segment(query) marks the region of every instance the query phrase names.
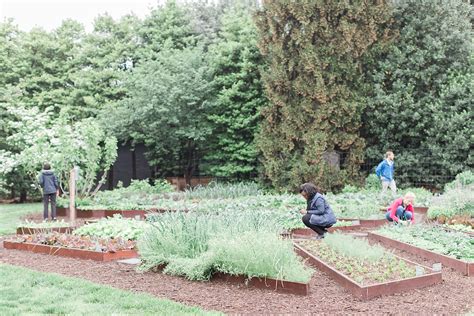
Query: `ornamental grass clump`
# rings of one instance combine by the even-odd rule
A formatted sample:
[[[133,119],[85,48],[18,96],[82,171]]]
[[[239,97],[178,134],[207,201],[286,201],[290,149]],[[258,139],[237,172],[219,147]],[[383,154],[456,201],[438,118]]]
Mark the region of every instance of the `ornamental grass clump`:
[[[166,213],[159,216],[154,216],[150,226],[139,239],[138,246],[142,262],[140,269],[149,270],[159,266],[165,266],[163,272],[169,274],[183,276],[191,280],[208,280],[214,272],[220,272],[251,277],[261,277],[282,278],[286,280],[307,282],[311,274],[294,252],[291,241],[281,239],[278,233],[277,224],[264,214],[243,211],[239,212],[221,214],[201,213]]]

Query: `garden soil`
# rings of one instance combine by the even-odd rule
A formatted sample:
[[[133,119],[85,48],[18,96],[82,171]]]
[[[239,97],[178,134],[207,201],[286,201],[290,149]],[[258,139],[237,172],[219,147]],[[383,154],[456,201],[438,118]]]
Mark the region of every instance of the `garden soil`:
[[[7,250],[0,246],[0,262],[25,267],[44,272],[53,272],[68,276],[76,277],[126,290],[149,293],[157,297],[170,299],[185,304],[199,306],[208,310],[218,310],[226,313],[255,314],[364,314],[372,315],[379,314],[461,314],[474,310],[473,294],[474,290],[474,278],[465,277],[449,268],[443,268],[443,283],[433,286],[394,295],[377,298],[364,302],[357,299],[323,273],[316,270],[311,281],[310,295],[306,297],[276,293],[272,291],[255,289],[219,282],[192,282],[180,277],[175,277],[152,272],[137,273],[134,266],[115,262],[101,263],[88,260],[78,260],[14,250]],[[433,263],[407,253],[395,251],[395,253],[421,264],[429,265]]]

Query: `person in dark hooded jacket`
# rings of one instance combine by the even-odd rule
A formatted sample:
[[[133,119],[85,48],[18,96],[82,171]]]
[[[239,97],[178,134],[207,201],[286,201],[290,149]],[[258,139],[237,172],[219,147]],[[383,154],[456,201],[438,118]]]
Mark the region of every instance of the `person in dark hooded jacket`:
[[[48,206],[51,202],[51,216],[52,220],[56,220],[56,197],[59,191],[59,185],[58,180],[54,173],[51,169],[51,166],[47,163],[45,163],[39,177],[39,183],[43,191],[43,198],[44,210],[43,217],[46,221],[48,218]]]
[[[328,228],[335,224],[337,220],[331,208],[323,195],[319,191],[316,186],[312,183],[306,183],[300,186],[300,193],[307,201],[307,209],[300,212],[304,215],[302,220],[305,225],[317,233],[316,239],[324,238],[324,234],[326,233]]]

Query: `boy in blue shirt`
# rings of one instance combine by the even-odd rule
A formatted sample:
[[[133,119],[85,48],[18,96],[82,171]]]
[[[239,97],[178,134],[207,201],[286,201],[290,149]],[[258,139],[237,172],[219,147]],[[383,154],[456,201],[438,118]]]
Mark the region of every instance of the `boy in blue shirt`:
[[[49,202],[51,202],[51,216],[52,220],[56,220],[56,197],[59,192],[59,185],[58,180],[51,168],[50,164],[45,163],[39,177],[39,183],[43,191],[43,196],[44,212],[43,216],[44,220],[48,220],[48,210]]]
[[[385,159],[381,162],[379,164],[376,169],[376,174],[381,181],[382,187],[381,198],[382,200],[385,196],[387,189],[389,186],[392,192],[392,197],[395,198],[397,189],[396,184],[394,178],[394,153],[391,151],[387,151],[385,155]]]

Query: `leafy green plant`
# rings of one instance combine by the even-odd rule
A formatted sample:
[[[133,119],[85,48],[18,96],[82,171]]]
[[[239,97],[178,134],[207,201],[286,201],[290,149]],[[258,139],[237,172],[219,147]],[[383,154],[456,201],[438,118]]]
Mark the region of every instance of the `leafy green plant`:
[[[116,214],[112,217],[102,219],[95,223],[87,224],[76,229],[73,233],[74,235],[95,237],[100,238],[114,238],[112,239],[120,238],[126,240],[137,240],[148,224],[145,222],[132,219],[127,219],[118,214]]]
[[[432,226],[418,225],[408,226],[395,225],[391,226],[385,226],[379,229],[377,232],[387,237],[411,244],[418,247],[433,251],[437,253],[450,256],[459,259],[471,262],[474,262],[474,238],[462,232],[448,231],[439,226]]]

